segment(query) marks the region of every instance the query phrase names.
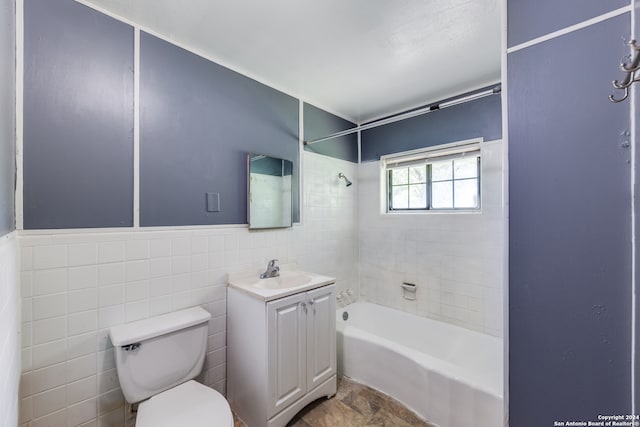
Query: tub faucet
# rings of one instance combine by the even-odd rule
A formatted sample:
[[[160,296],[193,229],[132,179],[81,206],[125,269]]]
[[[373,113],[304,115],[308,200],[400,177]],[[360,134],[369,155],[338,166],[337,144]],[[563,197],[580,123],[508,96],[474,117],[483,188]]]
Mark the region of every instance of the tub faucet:
[[[279,266],[276,266],[277,259],[273,259],[268,262],[268,263],[266,271],[260,275],[260,279],[270,278],[279,276],[279,270],[280,270]]]

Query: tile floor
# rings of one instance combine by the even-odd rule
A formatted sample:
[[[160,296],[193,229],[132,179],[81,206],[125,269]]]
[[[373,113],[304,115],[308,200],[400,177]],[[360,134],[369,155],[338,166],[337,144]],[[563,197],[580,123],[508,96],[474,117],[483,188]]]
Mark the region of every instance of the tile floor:
[[[366,386],[353,381],[345,377],[340,377],[338,383],[338,390],[336,396],[330,399],[322,398],[314,401],[297,414],[287,427],[348,427],[371,426],[398,427],[436,427],[421,419],[414,413],[392,398]],[[235,427],[245,427],[241,421],[234,417],[235,421]]]

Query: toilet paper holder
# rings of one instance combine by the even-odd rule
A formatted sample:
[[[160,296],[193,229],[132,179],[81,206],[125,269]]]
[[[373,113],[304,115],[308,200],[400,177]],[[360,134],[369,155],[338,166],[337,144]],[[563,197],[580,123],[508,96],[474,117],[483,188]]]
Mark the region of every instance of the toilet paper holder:
[[[406,282],[403,282],[401,286],[403,295],[403,298],[409,300],[415,300],[416,296],[417,288],[415,284]]]

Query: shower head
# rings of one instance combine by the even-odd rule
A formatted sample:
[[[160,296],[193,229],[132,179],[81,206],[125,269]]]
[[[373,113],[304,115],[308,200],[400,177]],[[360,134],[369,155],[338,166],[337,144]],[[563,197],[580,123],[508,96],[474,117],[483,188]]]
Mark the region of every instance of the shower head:
[[[338,177],[344,179],[346,184],[346,187],[348,187],[352,185],[352,183],[343,173],[339,173]]]

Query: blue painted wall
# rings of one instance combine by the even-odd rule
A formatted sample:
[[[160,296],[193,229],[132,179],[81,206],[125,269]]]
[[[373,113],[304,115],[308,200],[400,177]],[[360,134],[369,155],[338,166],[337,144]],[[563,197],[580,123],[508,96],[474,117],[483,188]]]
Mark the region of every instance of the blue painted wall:
[[[204,224],[235,224],[247,222],[247,153],[252,152],[286,159],[294,162],[294,221],[299,221],[298,182],[298,126],[299,104],[298,100],[144,32],[141,37],[140,192],[141,226],[170,226]],[[220,193],[221,212],[206,212],[206,192]]]
[[[97,227],[120,227],[133,225],[133,28],[71,0],[25,0],[24,145],[24,228],[31,229]]]
[[[133,28],[71,0],[25,0],[24,178],[24,224],[27,229],[112,227],[133,226]],[[284,158],[294,162],[294,220],[299,221],[298,168],[298,100],[143,32],[141,44],[140,206],[142,226],[246,223],[247,152],[255,152]],[[208,192],[220,193],[221,213],[206,213],[206,196]],[[6,197],[0,197],[0,224],[14,224],[4,211],[13,213],[13,202]],[[3,168],[2,192],[13,194],[12,168]],[[0,162],[14,157],[0,155]],[[3,203],[11,203],[5,210]]]
[[[599,0],[539,0],[535,1],[527,0],[509,0],[507,9],[508,15],[508,43],[509,47],[516,45],[581,22],[629,4],[629,0],[609,0],[605,1]]]
[[[304,140],[307,141],[327,136],[337,132],[353,128],[357,126],[357,124],[332,114],[310,104],[304,103]],[[308,145],[303,148],[307,151],[353,162],[358,162],[358,148],[357,133],[352,134]]]
[[[628,35],[630,18],[627,14],[508,55],[510,248],[509,253],[509,365],[510,425],[521,427],[552,426],[555,420],[596,420],[598,414],[630,414],[631,388],[631,243],[630,150],[621,146],[621,134],[629,128],[629,103],[613,104],[608,101],[612,79],[620,77],[618,63],[626,51],[621,39]],[[587,64],[578,73],[570,64]]]
[[[433,112],[363,131],[361,137],[361,149],[362,161],[371,161],[378,160],[383,155],[463,140],[481,137],[486,141],[502,139],[502,126],[501,99],[499,95],[493,95]]]
[[[15,1],[9,0],[0,4],[0,50],[3,54],[0,58],[0,237],[15,229],[14,210],[15,160]]]

